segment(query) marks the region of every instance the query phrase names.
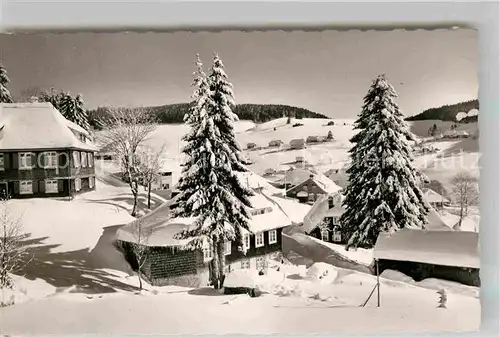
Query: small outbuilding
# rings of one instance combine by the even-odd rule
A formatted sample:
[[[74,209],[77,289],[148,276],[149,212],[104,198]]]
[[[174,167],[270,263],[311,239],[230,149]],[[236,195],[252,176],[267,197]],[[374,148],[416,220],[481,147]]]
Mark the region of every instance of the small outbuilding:
[[[406,229],[393,233],[380,233],[374,249],[374,257],[378,264],[379,274],[387,269],[399,271],[418,281],[428,278],[435,278],[453,281],[472,286],[480,286],[480,276],[479,240],[478,233],[472,232],[450,231],[434,231]]]
[[[304,139],[294,139],[290,141],[290,148],[293,149],[304,149],[306,147],[306,143]]]
[[[268,147],[279,147],[283,145],[285,143],[281,140],[273,140],[271,141],[270,141],[268,145],[270,146]]]

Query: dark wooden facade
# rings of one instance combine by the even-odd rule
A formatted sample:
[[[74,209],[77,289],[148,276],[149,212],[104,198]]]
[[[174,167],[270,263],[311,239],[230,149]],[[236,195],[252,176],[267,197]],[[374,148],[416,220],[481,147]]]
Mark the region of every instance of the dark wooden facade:
[[[177,247],[150,247],[148,258],[143,268],[143,273],[146,278],[151,284],[159,286],[168,285],[175,285],[192,287],[207,286],[209,279],[210,260],[204,259],[204,252],[201,250],[184,250]],[[250,234],[250,245],[245,254],[238,249],[238,245],[234,243],[231,244],[231,254],[226,255],[226,273],[234,269],[245,268],[244,266],[249,259],[261,257],[274,253],[278,253],[282,251],[282,232],[283,228],[276,228],[276,235],[277,243],[269,243],[269,231],[264,231],[264,245],[261,247],[256,247],[255,234]],[[124,253],[125,257],[135,271],[138,265],[132,249],[132,243],[119,241],[118,243]],[[238,264],[242,261],[241,265]]]
[[[339,217],[327,216],[319,226],[315,227],[311,232],[307,233],[312,236],[323,241],[328,242],[339,244],[343,244],[348,241],[348,237],[342,229],[339,221]]]
[[[5,151],[0,150],[0,155],[3,159],[3,167],[0,167],[0,194],[15,198],[52,197],[70,197],[76,194],[96,189],[95,188],[95,168],[93,155],[93,151],[73,149],[46,149],[42,150],[32,149],[27,149],[22,151]],[[31,166],[28,168],[20,168],[20,154],[31,153]],[[57,164],[52,167],[47,166],[45,162],[45,153],[56,153],[56,158]],[[81,159],[82,153],[86,156],[86,168],[81,165],[75,165],[75,161],[73,155],[74,152],[78,153]],[[46,189],[46,180],[57,181],[57,191],[48,192]],[[22,188],[21,183],[24,187],[28,181],[32,181],[31,193],[22,193]],[[78,190],[76,180],[80,180],[80,187]]]
[[[379,272],[382,273],[385,269],[395,270],[413,278],[416,281],[420,281],[429,278],[435,278],[458,282],[467,285],[479,287],[480,285],[480,270],[477,268],[456,267],[416,262],[406,261],[400,261],[380,259],[378,262],[379,266]]]

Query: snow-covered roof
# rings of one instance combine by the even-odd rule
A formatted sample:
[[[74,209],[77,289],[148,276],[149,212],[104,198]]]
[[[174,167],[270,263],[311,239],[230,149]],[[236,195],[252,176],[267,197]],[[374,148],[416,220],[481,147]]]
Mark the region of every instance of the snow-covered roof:
[[[452,231],[453,229],[449,226],[446,223],[436,210],[432,207],[430,207],[430,211],[427,215],[428,225],[427,223],[426,228],[427,230],[436,231]]]
[[[444,202],[442,203],[447,203],[450,201],[444,197],[430,188],[425,188],[427,189],[423,189],[423,192],[425,200],[430,203],[439,203]]]
[[[306,233],[311,231],[318,226],[325,217],[338,217],[344,212],[344,208],[342,206],[342,202],[344,198],[341,194],[337,192],[338,193],[327,194],[329,195],[323,195],[318,198],[304,218],[303,223],[303,228]],[[329,209],[329,198],[332,197],[334,201],[334,207]]]
[[[406,229],[393,233],[381,233],[378,238],[374,250],[374,255],[375,259],[381,259],[416,262],[447,266],[474,268],[480,268],[479,245],[478,234],[473,232],[447,231],[428,231]]]
[[[241,183],[248,187],[252,189],[262,189],[267,192],[273,194],[278,193],[281,191],[270,184],[268,180],[261,176],[251,171],[246,172],[238,172],[237,174],[240,179]]]
[[[117,240],[129,242],[137,242],[137,238],[134,235],[138,223],[141,222],[144,229],[150,229],[151,233],[145,245],[158,247],[169,246],[183,246],[189,243],[193,239],[180,240],[174,239],[174,235],[184,229],[192,226],[197,218],[172,218],[170,207],[175,202],[176,198],[170,200],[156,209],[152,212],[135,221],[120,228],[117,232]],[[256,191],[254,196],[251,197],[250,200],[254,209],[271,208],[273,211],[261,214],[252,215],[249,224],[249,228],[252,233],[260,232],[288,226],[293,223],[290,219],[283,211],[280,205],[275,201],[264,193]]]
[[[92,144],[83,142],[76,136],[74,132],[80,133],[90,138],[89,133],[79,126],[63,117],[61,113],[53,107],[51,103],[0,103],[0,149],[7,150],[42,149],[67,148],[74,148],[95,151],[96,147]]]
[[[288,171],[284,174],[286,175],[277,182],[284,184],[291,184],[292,186],[296,186],[304,182],[309,179],[311,179],[326,193],[336,193],[342,189],[330,179],[323,174],[316,171],[312,169],[307,169],[297,168]]]

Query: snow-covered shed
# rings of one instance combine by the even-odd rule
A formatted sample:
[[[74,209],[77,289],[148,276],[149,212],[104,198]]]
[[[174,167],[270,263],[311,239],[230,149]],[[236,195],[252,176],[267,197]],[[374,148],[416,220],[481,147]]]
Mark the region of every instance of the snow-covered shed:
[[[143,271],[146,277],[154,285],[167,285],[172,284],[184,286],[196,286],[206,285],[209,279],[209,266],[212,259],[212,248],[207,240],[203,250],[196,250],[186,249],[190,240],[179,240],[174,238],[175,234],[194,225],[195,218],[171,218],[171,207],[176,201],[177,197],[174,198],[143,217],[119,229],[116,238],[132,266],[137,263],[130,247],[137,242],[138,225],[148,232],[147,240],[143,240],[143,245],[150,247],[150,257],[145,266]],[[254,268],[261,269],[265,267],[267,259],[280,257],[281,251],[281,234],[283,229],[293,223],[277,202],[271,199],[264,187],[254,189],[255,195],[250,198],[252,205],[250,212],[249,231],[243,230],[244,253],[234,242],[226,242],[226,251],[227,271],[242,268]]]
[[[434,278],[450,280],[473,286],[479,286],[480,282],[479,277],[480,262],[479,253],[479,240],[478,233],[454,231],[433,231],[406,229],[393,233],[380,233],[374,249],[374,258],[378,261],[380,273],[387,269],[400,271],[418,281],[427,278]]]
[[[450,201],[446,198],[440,194],[433,190],[429,188],[424,188],[423,190],[423,194],[424,198],[429,204],[435,208],[441,208],[450,204]]]
[[[306,146],[306,142],[304,139],[300,138],[301,139],[294,139],[290,141],[290,148],[293,149],[304,149]]]
[[[285,143],[281,140],[271,140],[268,145],[270,147],[279,147]]]

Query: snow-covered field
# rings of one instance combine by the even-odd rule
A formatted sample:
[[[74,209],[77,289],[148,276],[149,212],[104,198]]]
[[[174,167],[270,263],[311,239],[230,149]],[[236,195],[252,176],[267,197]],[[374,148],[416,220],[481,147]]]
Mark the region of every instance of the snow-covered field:
[[[187,289],[176,287],[150,288],[141,294],[128,291],[121,291],[111,294],[87,295],[63,291],[45,298],[0,309],[0,325],[4,334],[54,334],[199,334],[235,333],[252,334],[289,333],[325,333],[340,332],[349,333],[402,332],[473,331],[478,329],[480,320],[480,301],[469,294],[448,293],[447,309],[437,308],[437,291],[381,278],[381,307],[376,306],[376,292],[365,307],[361,307],[376,284],[376,278],[370,275],[336,268],[322,263],[314,265],[305,273],[296,268],[284,266],[278,271],[270,269],[266,276],[254,276],[257,285],[266,292],[261,297],[251,298],[247,295],[222,295],[209,288]],[[136,282],[132,278],[127,282]]]

